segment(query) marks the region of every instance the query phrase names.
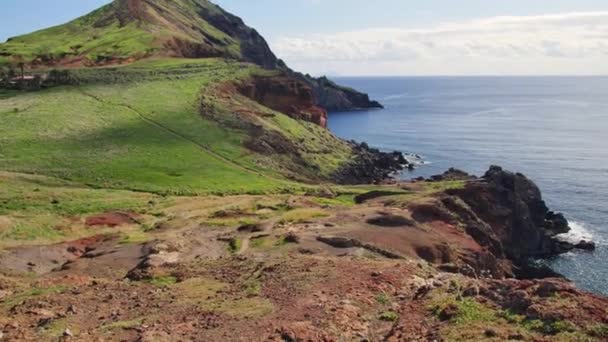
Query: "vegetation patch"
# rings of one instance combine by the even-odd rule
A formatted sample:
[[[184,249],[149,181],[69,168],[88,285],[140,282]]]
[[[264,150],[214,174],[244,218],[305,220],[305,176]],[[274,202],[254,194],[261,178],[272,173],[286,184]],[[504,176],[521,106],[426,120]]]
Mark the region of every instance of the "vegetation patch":
[[[554,321],[532,320],[527,320],[522,322],[522,326],[528,330],[535,331],[541,333],[545,335],[556,335],[562,333],[568,333],[575,332],[579,330],[573,323],[566,321]]]
[[[476,322],[488,322],[496,319],[495,310],[489,308],[479,303],[472,299],[467,298],[463,299],[457,299],[450,295],[445,295],[434,300],[434,304],[432,304],[432,313],[441,320],[447,320],[458,325],[464,325]]]
[[[390,301],[390,296],[389,296],[385,293],[381,293],[376,296],[376,301],[380,304],[385,305],[389,303]]]
[[[317,218],[328,217],[329,215],[327,212],[321,209],[311,208],[298,208],[300,209],[295,209],[288,212],[282,215],[280,222],[281,224],[296,223],[304,223],[308,222],[313,219]]]
[[[119,321],[111,323],[101,326],[100,330],[105,331],[109,331],[119,329],[128,329],[140,326],[144,323],[145,318],[141,317],[143,318],[139,318],[130,320]]]
[[[396,313],[392,311],[387,311],[385,312],[384,312],[379,315],[379,319],[383,321],[394,322],[398,320],[399,319],[399,315]]]
[[[61,337],[68,326],[68,320],[65,318],[60,318],[58,319],[54,319],[46,326],[40,328],[41,334],[47,337],[54,338]]]
[[[243,243],[241,239],[235,237],[235,238],[230,239],[230,240],[228,243],[228,250],[231,254],[235,254],[241,251],[242,246],[242,242]]]
[[[246,283],[241,289],[243,293],[250,296],[245,298],[226,298],[221,296],[227,296],[223,292],[228,285],[211,279],[201,278],[192,278],[171,286],[178,291],[180,301],[185,304],[195,304],[206,310],[221,313],[240,318],[255,318],[265,316],[273,311],[273,306],[270,301],[256,294],[261,291],[261,284],[257,280]]]
[[[608,338],[608,324],[596,324],[598,325],[593,325],[587,328],[586,331],[588,335],[599,338]]]
[[[119,243],[124,245],[133,244],[139,244],[147,242],[151,240],[152,238],[150,235],[142,230],[136,229],[138,230],[131,230],[127,231],[122,234],[123,235]]]
[[[1,303],[0,304],[0,309],[7,310],[28,300],[32,298],[40,297],[55,294],[61,293],[65,291],[65,287],[61,286],[53,286],[55,287],[41,288],[35,287],[8,298]]]
[[[177,283],[178,279],[176,277],[170,276],[162,276],[158,277],[155,277],[147,281],[151,284],[158,287],[165,288]]]
[[[341,194],[333,198],[317,197],[312,198],[314,202],[320,205],[331,206],[339,206],[350,207],[355,205],[355,198],[354,200],[355,194]]]

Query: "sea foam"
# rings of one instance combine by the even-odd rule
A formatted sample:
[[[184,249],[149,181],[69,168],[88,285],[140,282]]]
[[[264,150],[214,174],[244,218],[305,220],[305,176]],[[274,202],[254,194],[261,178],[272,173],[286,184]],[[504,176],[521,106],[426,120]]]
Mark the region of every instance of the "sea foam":
[[[559,235],[559,237],[567,241],[575,243],[582,241],[582,240],[591,241],[598,243],[594,235],[589,229],[586,224],[574,221],[569,221],[569,225],[571,229],[570,232],[563,234]]]

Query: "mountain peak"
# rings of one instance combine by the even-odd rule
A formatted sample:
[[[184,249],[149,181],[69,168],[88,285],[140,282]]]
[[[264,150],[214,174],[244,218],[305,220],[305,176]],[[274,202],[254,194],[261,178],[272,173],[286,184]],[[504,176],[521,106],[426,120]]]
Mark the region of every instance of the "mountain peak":
[[[96,65],[113,63],[154,56],[185,57],[193,58],[212,57],[223,57],[254,63],[266,68],[276,68],[280,63],[262,36],[244,23],[242,19],[227,12],[218,6],[207,0],[116,0],[111,3],[82,17],[68,23],[22,36],[9,39],[5,44],[0,44],[0,65],[3,57],[17,56],[34,65],[80,64],[87,65]]]

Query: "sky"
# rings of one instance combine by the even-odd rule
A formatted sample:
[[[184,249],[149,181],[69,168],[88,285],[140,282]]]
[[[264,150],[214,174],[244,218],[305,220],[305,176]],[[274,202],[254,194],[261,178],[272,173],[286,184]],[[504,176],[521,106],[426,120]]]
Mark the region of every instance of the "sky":
[[[411,75],[608,75],[608,1],[600,0],[338,0],[216,0],[219,5],[243,18],[247,24],[256,28],[268,41],[274,52],[294,69],[316,75],[377,75],[388,76]],[[2,0],[0,7],[0,42],[9,37],[65,22],[111,1],[104,0]]]

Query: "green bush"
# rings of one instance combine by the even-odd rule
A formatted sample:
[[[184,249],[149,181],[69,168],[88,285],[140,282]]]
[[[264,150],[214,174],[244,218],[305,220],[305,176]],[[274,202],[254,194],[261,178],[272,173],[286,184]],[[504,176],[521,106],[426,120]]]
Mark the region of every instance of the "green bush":
[[[398,320],[399,319],[399,315],[396,313],[392,311],[387,311],[380,314],[379,319],[383,321],[394,322]]]

